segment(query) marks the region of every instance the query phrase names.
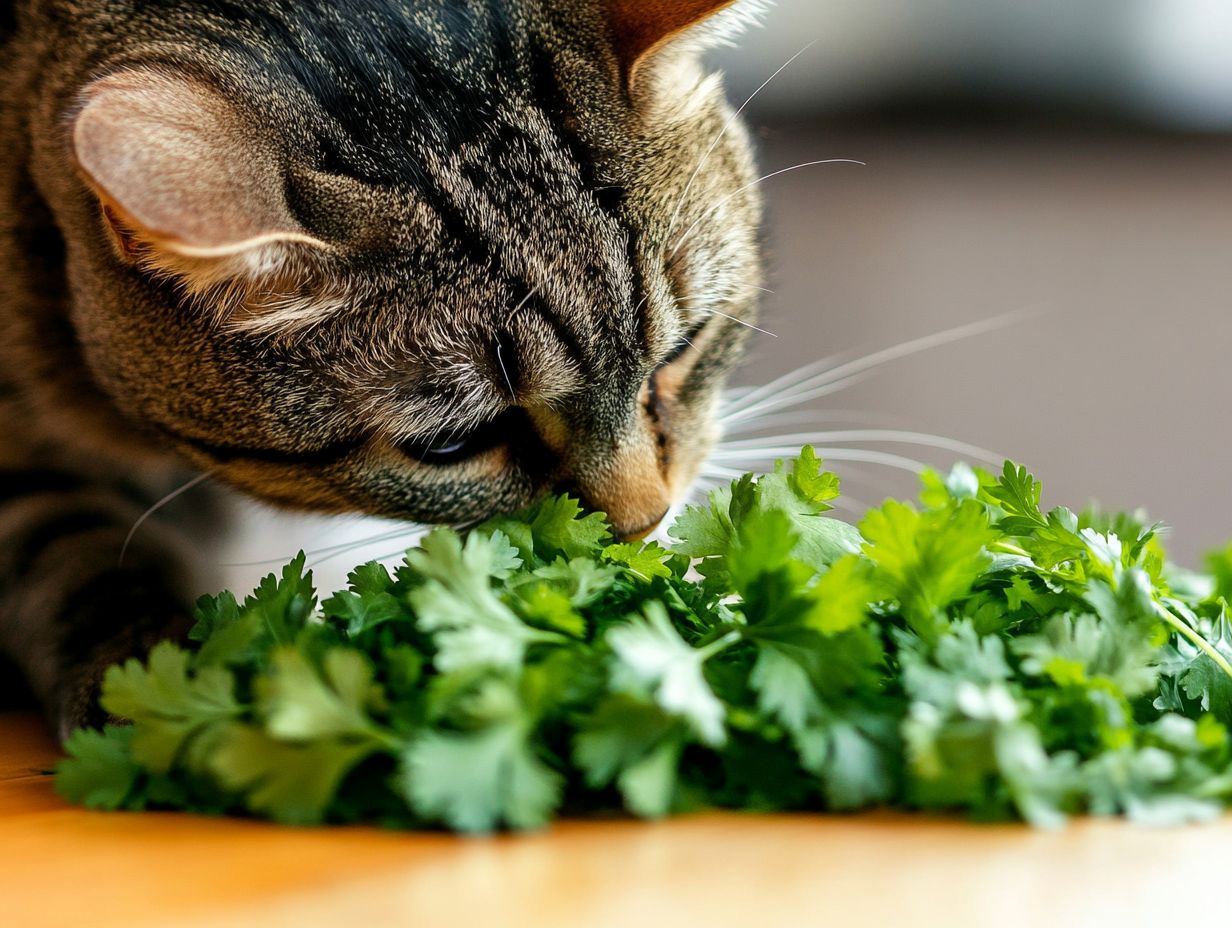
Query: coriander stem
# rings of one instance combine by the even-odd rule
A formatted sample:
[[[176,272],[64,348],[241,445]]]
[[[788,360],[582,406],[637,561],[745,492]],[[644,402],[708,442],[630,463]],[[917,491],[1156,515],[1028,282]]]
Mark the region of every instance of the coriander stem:
[[[1232,679],[1232,664],[1194,629],[1159,603],[1153,602],[1156,614],[1209,657],[1228,677]]]
[[[383,728],[374,725],[368,730],[367,734],[383,748],[390,753],[396,755],[405,747],[405,741]]]
[[[699,660],[704,661],[742,639],[743,635],[739,630],[733,629],[725,634],[721,637],[698,649]]]
[[[1004,541],[999,541],[987,546],[991,549],[1004,553],[1031,559],[1030,553],[1020,547]]]

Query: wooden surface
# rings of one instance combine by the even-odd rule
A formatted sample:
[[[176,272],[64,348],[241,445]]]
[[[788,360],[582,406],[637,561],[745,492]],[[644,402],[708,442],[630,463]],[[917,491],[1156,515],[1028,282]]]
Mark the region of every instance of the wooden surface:
[[[58,754],[32,717],[0,714],[0,926],[276,926],[361,925],[367,928],[515,925],[568,928],[817,925],[1142,926],[1226,921],[1221,893],[1232,865],[1232,823],[1155,831],[1111,822],[1086,822],[1056,833],[895,816],[815,817],[700,816],[653,824],[631,822],[565,823],[541,834],[483,839],[387,833],[361,829],[297,830],[257,823],[169,814],[103,814],[68,807],[54,794],[47,770]]]

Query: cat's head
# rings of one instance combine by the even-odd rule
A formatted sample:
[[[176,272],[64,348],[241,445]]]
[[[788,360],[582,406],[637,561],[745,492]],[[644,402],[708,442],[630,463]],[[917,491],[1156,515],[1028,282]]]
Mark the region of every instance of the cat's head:
[[[502,3],[248,3],[220,19],[217,4],[168,4],[137,32],[143,37],[79,92],[63,125],[80,186],[67,227],[75,325],[96,378],[126,412],[224,480],[289,506],[455,522],[519,507],[552,488],[571,487],[629,537],[652,527],[689,486],[716,437],[716,403],[757,305],[759,208],[746,134],[698,58],[705,45],[734,26],[748,5],[712,0],[531,0]]]

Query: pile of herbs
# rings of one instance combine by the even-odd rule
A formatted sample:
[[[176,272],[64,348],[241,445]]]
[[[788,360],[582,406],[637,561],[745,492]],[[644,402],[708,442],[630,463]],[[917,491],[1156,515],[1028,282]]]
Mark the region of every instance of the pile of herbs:
[[[107,809],[177,808],[210,813],[245,813],[294,824],[357,822],[476,831],[539,828],[556,816],[620,810],[647,818],[712,806],[748,810],[854,810],[870,806],[941,810],[1055,826],[1074,813],[1121,814],[1152,824],[1210,819],[1232,801],[1232,629],[1232,549],[1212,559],[1211,578],[1170,568],[1155,530],[1137,517],[1040,509],[1040,485],[1025,469],[1007,463],[1000,477],[959,466],[947,477],[925,474],[919,507],[891,500],[852,526],[827,516],[840,485],[808,448],[769,475],[744,476],[674,522],[671,545],[612,543],[602,515],[586,514],[568,497],[548,498],[520,515],[494,519],[464,535],[438,528],[392,574],[375,562],[356,568],[346,589],[319,602],[302,554],[240,604],[229,592],[200,600],[189,646],[168,643],[107,673],[102,705],[131,724],[75,732],[57,774],[58,789],[72,801]]]

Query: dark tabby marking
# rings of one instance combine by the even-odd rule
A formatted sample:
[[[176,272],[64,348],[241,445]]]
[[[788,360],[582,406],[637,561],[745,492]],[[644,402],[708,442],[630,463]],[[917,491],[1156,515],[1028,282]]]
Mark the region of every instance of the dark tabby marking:
[[[714,407],[756,307],[759,209],[746,136],[698,52],[739,25],[751,4],[700,0],[22,0],[0,17],[0,433],[0,656],[13,660],[61,728],[90,718],[99,668],[183,627],[190,578],[182,574],[184,516],[141,534],[120,562],[126,532],[152,499],[198,472],[288,507],[459,523],[523,505],[550,488],[571,487],[629,537],[648,531],[688,486],[715,439]]]

